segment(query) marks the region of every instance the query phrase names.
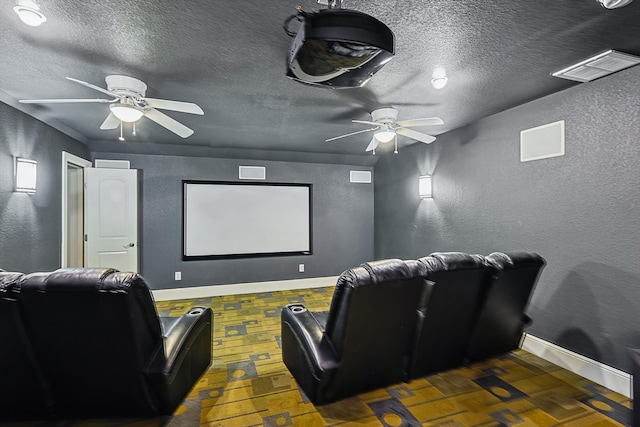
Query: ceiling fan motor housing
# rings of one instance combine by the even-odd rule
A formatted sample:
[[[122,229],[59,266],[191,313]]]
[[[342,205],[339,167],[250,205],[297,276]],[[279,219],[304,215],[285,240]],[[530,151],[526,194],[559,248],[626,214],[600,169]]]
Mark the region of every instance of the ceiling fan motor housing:
[[[143,82],[137,79],[131,77],[120,75],[110,75],[105,78],[108,90],[118,95],[131,97],[137,99],[143,98],[146,93],[147,85]]]
[[[397,119],[398,111],[393,108],[383,108],[372,111],[371,115],[374,122],[381,123],[394,123]]]

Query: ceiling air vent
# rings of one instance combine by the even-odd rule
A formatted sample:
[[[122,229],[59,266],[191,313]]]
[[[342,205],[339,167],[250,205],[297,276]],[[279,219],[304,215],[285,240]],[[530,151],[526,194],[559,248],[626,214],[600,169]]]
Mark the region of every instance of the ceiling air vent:
[[[577,63],[556,72],[552,73],[552,76],[582,82],[586,82],[594,80],[640,63],[640,57],[638,57],[612,50],[607,51],[599,54]]]

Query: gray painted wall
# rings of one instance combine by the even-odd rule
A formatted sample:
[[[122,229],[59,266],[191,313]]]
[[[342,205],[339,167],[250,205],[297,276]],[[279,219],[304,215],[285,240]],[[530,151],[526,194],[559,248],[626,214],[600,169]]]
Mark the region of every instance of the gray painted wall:
[[[89,158],[89,152],[86,146],[33,118],[5,104],[0,102],[0,268],[28,273],[35,271],[49,271],[60,267],[61,221],[61,184],[62,150],[84,158]],[[37,193],[32,195],[14,192],[14,157],[26,157],[37,161]]]
[[[538,252],[547,259],[548,264],[534,293],[529,311],[534,320],[531,334],[630,373],[626,347],[640,347],[640,310],[636,307],[640,299],[640,212],[640,84],[640,66],[635,68],[528,103],[441,136],[430,146],[416,144],[394,156],[385,156],[376,164],[375,213],[376,257],[416,258],[433,252],[457,250],[485,254],[495,251],[521,250]],[[562,119],[566,121],[566,156],[523,163],[519,162],[519,134],[522,130]],[[417,176],[430,172],[434,175],[434,199],[420,200],[417,195]]]
[[[142,223],[140,230],[141,272],[152,288],[158,289],[316,277],[337,275],[346,269],[372,259],[374,251],[373,240],[374,217],[373,184],[350,184],[349,170],[372,170],[371,167],[339,165],[209,158],[108,153],[93,153],[95,158],[131,160],[131,168],[138,169],[141,178],[140,201]],[[182,261],[182,179],[238,181],[238,165],[255,165],[266,166],[267,182],[313,183],[313,255],[189,261]],[[173,281],[174,271],[182,271],[182,281]],[[305,263],[305,273],[298,273],[298,263]]]

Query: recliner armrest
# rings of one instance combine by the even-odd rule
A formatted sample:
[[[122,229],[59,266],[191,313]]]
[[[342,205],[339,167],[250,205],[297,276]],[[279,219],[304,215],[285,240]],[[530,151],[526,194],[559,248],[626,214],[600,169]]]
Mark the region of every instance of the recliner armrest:
[[[163,374],[167,375],[168,381],[172,382],[176,372],[176,367],[181,363],[191,346],[190,343],[197,339],[197,335],[204,334],[211,338],[212,322],[212,312],[211,308],[205,307],[192,307],[187,313],[182,316],[174,318],[160,318],[162,323],[165,349],[165,353],[167,361],[163,369]],[[165,319],[169,319],[168,323]]]
[[[166,414],[172,413],[186,396],[195,384],[199,377],[203,375],[211,363],[212,357],[212,337],[213,319],[211,307],[192,307],[186,314],[175,318],[160,318],[163,329],[164,345],[163,351],[159,351],[151,362],[147,372],[149,378],[161,392],[160,412]]]
[[[330,371],[334,370],[340,366],[340,360],[330,340],[326,335],[323,326],[319,324],[313,314],[300,304],[290,304],[282,310],[283,359],[286,364],[291,364],[294,360],[287,360],[289,351],[285,347],[285,338],[286,332],[284,329],[286,325],[295,337],[300,351],[302,352],[312,372],[313,377],[319,381]]]

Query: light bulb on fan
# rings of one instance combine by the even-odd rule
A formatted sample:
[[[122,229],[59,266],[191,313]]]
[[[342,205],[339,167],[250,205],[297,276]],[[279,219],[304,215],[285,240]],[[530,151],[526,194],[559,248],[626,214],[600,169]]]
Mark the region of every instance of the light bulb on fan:
[[[386,129],[376,132],[375,135],[376,139],[382,143],[386,143],[391,141],[394,137],[396,133],[387,129]]]

